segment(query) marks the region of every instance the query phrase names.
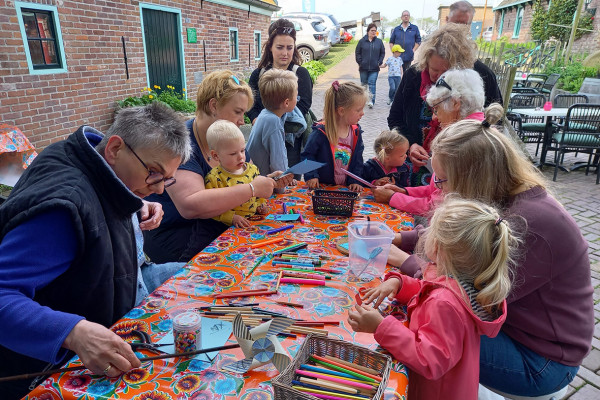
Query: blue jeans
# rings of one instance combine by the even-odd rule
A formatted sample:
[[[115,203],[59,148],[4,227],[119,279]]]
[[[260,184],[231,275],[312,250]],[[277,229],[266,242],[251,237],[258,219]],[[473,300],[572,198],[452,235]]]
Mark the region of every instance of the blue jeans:
[[[480,369],[480,383],[488,387],[496,389],[505,393],[522,396],[542,396],[560,390],[573,380],[579,368],[565,365],[548,359],[536,353],[512,339],[501,331],[496,338],[490,338],[486,336],[481,336]]]
[[[379,71],[359,71],[361,84],[368,85],[369,91],[371,95],[370,103],[375,103],[376,82],[378,77]]]
[[[171,262],[169,263],[160,264],[150,263],[144,263],[141,267],[141,272],[139,267],[138,270],[138,280],[135,306],[139,305],[145,297],[146,297],[159,286],[185,266],[187,264],[180,262]]]
[[[401,80],[401,76],[388,76],[389,88],[389,94],[388,94],[390,101],[393,101],[395,96],[396,91],[398,88],[400,84]]]

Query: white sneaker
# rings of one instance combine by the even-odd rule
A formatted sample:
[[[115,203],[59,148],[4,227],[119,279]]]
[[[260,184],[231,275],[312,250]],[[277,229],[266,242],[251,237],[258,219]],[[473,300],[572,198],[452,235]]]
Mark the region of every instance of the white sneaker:
[[[370,102],[366,105],[371,109],[373,108],[373,104],[374,103]]]

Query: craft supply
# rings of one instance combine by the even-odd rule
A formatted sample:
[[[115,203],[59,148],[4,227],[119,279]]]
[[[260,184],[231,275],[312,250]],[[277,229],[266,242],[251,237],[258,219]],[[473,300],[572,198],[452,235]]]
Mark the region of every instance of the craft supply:
[[[306,273],[312,273],[320,275],[325,276],[326,273],[317,271],[313,268],[307,267],[301,267],[287,268],[277,267],[277,268],[283,271],[297,272]]]
[[[299,217],[300,223],[304,224],[305,222],[303,217],[302,214],[299,214]]]
[[[318,385],[318,387],[331,389],[332,390],[336,390],[347,393],[352,394],[359,394],[359,389],[349,387],[324,380],[320,379],[316,379],[304,377],[299,378],[301,384],[310,385]],[[299,381],[291,381],[294,383]]]
[[[346,394],[341,393],[328,390],[316,389],[309,388],[302,386],[298,385],[294,385],[293,388],[306,393],[313,395],[317,394],[322,395],[317,397],[330,400],[334,400],[338,399],[343,400],[355,400],[353,399],[360,400],[365,399],[365,396],[358,396]]]
[[[273,260],[272,263],[272,265],[285,265],[303,267],[313,268],[315,267],[314,264],[310,263],[304,263],[292,261],[277,261]]]
[[[278,255],[282,253],[291,251],[295,251],[299,250],[308,246],[308,243],[297,243],[299,244],[292,245],[282,249],[276,251],[271,254],[274,255]]]
[[[283,203],[282,204],[282,210],[283,212],[281,213],[286,214],[287,214],[287,210],[285,202]]]
[[[342,168],[341,170],[343,173],[356,180],[368,187],[371,188],[375,188],[375,185],[372,184],[360,177],[354,174],[349,171]]]
[[[276,181],[282,177],[288,174],[302,175],[306,173],[310,172],[323,166],[326,163],[321,163],[316,161],[305,159],[289,168],[280,175],[273,178]]]
[[[319,378],[333,382],[350,386],[358,388],[367,389],[373,389],[374,386],[363,383],[356,382],[348,379],[338,378],[331,375],[324,374],[311,372],[298,369],[296,371],[297,374],[315,378]]]
[[[252,274],[254,271],[261,263],[265,257],[267,255],[263,254],[255,261],[255,262],[248,273],[248,276],[252,275]]]
[[[358,198],[359,194],[355,192],[336,190],[322,190],[318,189],[313,192],[312,196],[313,212],[319,215],[329,215],[349,217],[352,215],[355,201]]]
[[[306,364],[300,364],[300,369],[309,371],[313,372],[322,373],[326,374],[340,377],[344,377],[354,379],[354,376],[340,372],[336,371],[333,371]]]
[[[172,319],[175,348],[175,352],[178,353],[188,352],[197,350],[202,347],[201,344],[201,316],[196,311],[191,310],[178,313]]]
[[[140,358],[140,362],[144,362],[163,359],[182,357],[189,357],[201,354],[215,352],[232,349],[241,347],[238,343],[234,344],[210,348],[187,352],[170,354],[163,354],[155,356]],[[88,369],[83,365],[78,366],[62,368],[18,375],[5,377],[0,377],[0,382],[18,380],[24,380],[39,376],[44,376],[73,371],[83,370]]]
[[[304,308],[304,306],[302,304],[290,302],[280,301],[274,301],[275,303],[286,306],[298,308]]]
[[[295,226],[293,225],[287,225],[282,227],[276,228],[266,231],[267,236],[268,235],[280,232],[289,229],[291,229]]]
[[[272,244],[278,243],[286,239],[282,237],[278,237],[280,238],[275,238],[263,241],[250,245],[250,248],[254,249],[262,247],[267,245]]]
[[[276,291],[280,290],[279,289],[281,279],[283,275],[283,271],[280,271],[276,285],[275,290]]]
[[[337,274],[341,274],[344,272],[339,270],[328,268],[315,268],[315,271],[318,272],[330,273]]]
[[[327,355],[323,357],[329,360],[334,361],[340,364],[352,367],[360,370],[374,375],[378,375],[380,373],[379,372],[373,369],[347,361],[343,360],[339,358]]]
[[[298,284],[319,285],[325,285],[327,281],[323,280],[312,279],[290,278],[282,278],[281,283],[294,284]]]
[[[353,372],[370,379],[370,380],[374,380],[379,382],[383,379],[379,376],[374,374],[370,374],[366,372],[358,370],[356,368],[349,366],[345,366],[345,370],[346,369]],[[344,368],[344,366],[340,364],[335,361],[326,359],[326,358],[316,355],[313,354],[311,357],[312,357],[316,360],[324,362]]]
[[[325,280],[329,280],[332,278],[329,276],[325,276],[317,274],[306,273],[294,271],[281,271],[282,275],[286,277],[291,277],[309,279],[315,279],[322,280],[324,276]]]
[[[370,378],[365,375],[352,371],[350,367],[345,368],[322,361],[318,360],[315,360],[316,363],[324,366],[331,369],[346,373],[351,375],[357,379],[365,381],[374,382],[375,382],[375,380],[371,378]]]
[[[340,322],[335,320],[318,320],[314,321],[299,321],[295,322],[295,325],[304,326],[313,326],[322,325],[339,325]]]
[[[266,290],[252,291],[240,291],[224,292],[212,295],[212,297],[217,298],[243,297],[258,296],[266,296],[270,295],[277,294],[277,291],[273,290],[269,290],[265,289]]]

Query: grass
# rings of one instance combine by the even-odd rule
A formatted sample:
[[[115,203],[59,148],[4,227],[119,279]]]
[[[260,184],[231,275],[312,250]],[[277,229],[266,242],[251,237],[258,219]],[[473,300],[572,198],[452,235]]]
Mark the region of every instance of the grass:
[[[318,60],[322,62],[325,67],[325,72],[331,68],[336,65],[350,54],[354,53],[355,49],[357,45],[358,41],[352,40],[351,42],[342,44],[338,44],[331,47],[329,53],[324,57]]]

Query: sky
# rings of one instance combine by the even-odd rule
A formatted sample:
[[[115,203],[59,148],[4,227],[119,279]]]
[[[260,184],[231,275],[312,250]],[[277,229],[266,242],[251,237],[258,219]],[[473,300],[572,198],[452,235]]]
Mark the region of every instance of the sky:
[[[356,20],[370,15],[371,12],[379,12],[389,20],[392,20],[401,16],[402,11],[406,9],[410,11],[412,21],[418,24],[418,19],[422,17],[432,17],[437,19],[439,4],[451,4],[453,1],[443,0],[376,0],[372,1],[364,0],[315,0],[315,12],[327,12],[333,14],[338,21]],[[302,11],[302,0],[277,0],[283,12]],[[488,0],[488,6],[492,6],[501,1],[498,0]],[[484,0],[472,1],[473,4],[484,4]]]

